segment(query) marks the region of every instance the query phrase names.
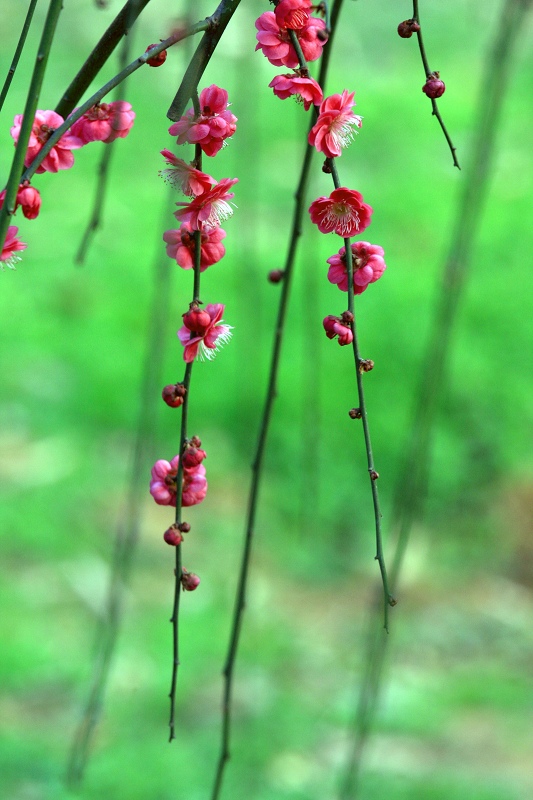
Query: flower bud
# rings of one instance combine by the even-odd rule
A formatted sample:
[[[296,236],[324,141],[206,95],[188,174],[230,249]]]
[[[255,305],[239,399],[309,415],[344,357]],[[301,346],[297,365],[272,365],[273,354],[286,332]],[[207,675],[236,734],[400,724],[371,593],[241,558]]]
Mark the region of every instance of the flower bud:
[[[202,336],[206,333],[211,323],[211,318],[208,312],[202,310],[196,305],[192,304],[190,310],[183,315],[183,321],[186,328],[193,333]]]
[[[189,532],[191,528],[190,524],[184,521],[180,523],[179,523],[177,527],[183,533],[187,533]]]
[[[343,312],[341,316],[341,320],[343,324],[348,325],[352,322],[354,321],[354,317],[353,313],[348,310]]]
[[[185,449],[183,453],[183,464],[185,468],[191,469],[197,467],[206,458],[206,454],[204,450],[188,445]]]
[[[193,573],[189,573],[186,569],[182,568],[181,583],[184,591],[193,591],[197,588],[200,583],[200,579],[197,575]]]
[[[177,525],[174,524],[165,531],[163,538],[166,543],[172,546],[177,546],[181,544],[183,540],[183,537]]]
[[[176,383],[178,384],[165,386],[162,391],[162,397],[165,403],[171,407],[174,408],[178,407],[183,404],[186,391],[186,387],[181,383]]]
[[[362,417],[362,413],[360,408],[353,408],[348,412],[351,419],[361,419]]]
[[[418,22],[414,19],[409,19],[401,22],[398,27],[398,33],[401,38],[410,38],[412,35],[420,30],[420,26]]]
[[[200,439],[195,434],[194,436],[190,438],[189,442],[193,447],[200,448],[202,444]]]
[[[378,479],[379,477],[379,473],[374,469],[370,469],[369,472],[371,480],[374,481]]]
[[[434,72],[429,75],[426,82],[422,88],[422,91],[431,99],[435,99],[442,96],[445,90],[445,85],[439,76],[439,72]]]
[[[280,269],[276,269],[269,272],[268,277],[269,282],[276,284],[282,281],[284,276],[284,271]]]
[[[145,62],[152,67],[158,67],[162,65],[165,61],[167,57],[167,50],[162,50],[159,54],[152,57]],[[149,45],[145,52],[148,52],[152,47],[156,46],[156,43],[151,43],[153,44]]]

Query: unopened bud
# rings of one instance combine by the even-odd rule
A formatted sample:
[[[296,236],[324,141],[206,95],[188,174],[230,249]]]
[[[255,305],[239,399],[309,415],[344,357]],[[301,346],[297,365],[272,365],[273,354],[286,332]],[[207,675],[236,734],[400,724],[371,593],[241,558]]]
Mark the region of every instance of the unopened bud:
[[[197,575],[193,573],[189,573],[186,569],[182,568],[181,583],[184,591],[193,591],[197,588],[200,583],[200,579]]]
[[[183,533],[187,533],[189,532],[191,528],[190,524],[184,521],[184,522],[179,523],[177,526],[179,530]]]
[[[372,360],[368,359],[361,359],[359,362],[359,373],[363,373],[371,371],[374,367],[374,363]]]
[[[191,437],[189,441],[192,446],[198,448],[200,448],[202,443],[200,439],[195,435]]]
[[[282,281],[284,277],[284,271],[280,269],[276,269],[269,272],[268,277],[269,282],[276,284]]]
[[[348,412],[351,419],[358,419],[362,418],[362,413],[360,408],[353,408]]]
[[[164,64],[167,57],[167,51],[163,49],[160,53],[152,57],[145,62],[152,67],[158,67]],[[152,43],[146,50],[145,52],[147,52],[152,48],[156,46],[156,43]]]
[[[323,164],[322,168],[322,172],[326,174],[331,174],[332,170],[331,171],[331,166],[328,160],[329,159],[326,159]]]
[[[206,333],[211,323],[211,318],[208,312],[200,309],[197,305],[193,303],[190,308],[189,311],[183,314],[183,321],[186,328],[193,333],[202,336]]]
[[[206,454],[204,450],[191,446],[187,446],[183,453],[183,463],[185,467],[189,469],[197,467],[206,458]]]
[[[348,310],[342,313],[341,318],[342,323],[348,325],[354,320],[354,316],[353,313]]]
[[[328,35],[329,37],[328,31],[322,28],[318,29],[316,34],[317,38],[318,39],[323,42],[326,42],[328,39]]]
[[[435,99],[441,96],[445,90],[445,85],[439,76],[439,72],[434,72],[429,75],[426,82],[422,88],[422,91],[431,99]]]
[[[165,531],[163,538],[166,543],[172,546],[177,546],[181,544],[183,540],[183,537],[177,525],[174,524]]]
[[[414,19],[408,19],[410,20],[405,20],[399,24],[398,29],[398,33],[401,38],[410,38],[412,35],[420,30],[420,26],[418,22]]]
[[[379,478],[379,474],[376,470],[372,469],[368,471],[369,472],[371,480],[374,481],[378,479]]]
[[[171,407],[176,408],[183,404],[185,393],[186,395],[186,387],[181,383],[176,383],[178,384],[165,386],[162,391],[162,397],[165,403]]]

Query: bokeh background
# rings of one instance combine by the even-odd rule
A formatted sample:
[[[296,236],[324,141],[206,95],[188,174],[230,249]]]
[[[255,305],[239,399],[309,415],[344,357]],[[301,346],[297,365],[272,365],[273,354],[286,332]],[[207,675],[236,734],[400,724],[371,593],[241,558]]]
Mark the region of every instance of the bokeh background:
[[[268,7],[254,0],[239,7],[202,82],[227,88],[240,124],[230,145],[204,167],[217,178],[237,176],[235,216],[227,222],[226,258],[203,274],[203,300],[226,303],[225,321],[234,326],[234,339],[213,361],[194,368],[189,424],[208,452],[209,493],[203,505],[191,509],[183,563],[203,579],[199,591],[183,596],[177,742],[167,745],[174,552],[161,541],[171,512],[154,504],[147,491],[152,461],[176,454],[180,415],[154,399],[155,440],[146,459],[140,535],[125,596],[123,622],[85,781],[76,791],[64,787],[67,757],[91,677],[96,634],[104,609],[115,532],[125,512],[155,274],[169,280],[159,318],[162,385],[182,377],[182,350],[175,335],[191,292],[191,276],[165,257],[162,232],[173,226],[172,201],[159,173],[162,147],[172,147],[166,115],[190,49],[174,47],[163,69],[137,71],[125,90],[138,116],[130,136],[116,143],[104,220],[82,268],[73,259],[90,211],[103,144],[78,150],[72,171],[35,178],[44,203],[37,221],[16,220],[27,249],[17,271],[1,274],[0,463],[2,580],[0,797],[10,800],[175,800],[208,798],[219,744],[221,679],[243,535],[245,508],[280,287],[267,283],[267,272],[283,264],[308,117],[299,105],[276,99],[267,85],[277,72],[255,49],[254,19]],[[363,800],[529,800],[533,795],[533,535],[531,228],[532,187],[531,18],[519,40],[497,138],[497,155],[469,278],[451,343],[450,367],[440,400],[425,511],[413,530],[391,620],[387,680],[363,764],[359,796]],[[339,248],[338,237],[321,235],[305,219],[260,501],[249,593],[236,679],[233,748],[222,796],[239,800],[310,800],[334,796],[352,745],[352,720],[364,669],[368,607],[377,582],[372,514],[361,429],[346,413],[356,402],[352,355],[324,337],[320,320],[345,308],[344,296],[326,280],[326,259]],[[356,303],[362,352],[377,365],[365,380],[382,502],[386,552],[390,556],[391,504],[409,434],[413,397],[462,184],[469,172],[456,170],[422,91],[423,72],[415,40],[400,40],[395,26],[412,13],[410,3],[346,1],[326,93],[355,90],[364,129],[338,162],[343,183],[362,192],[375,211],[368,239],[385,247],[387,271]],[[420,8],[430,62],[448,85],[439,105],[465,167],[471,157],[475,106],[486,54],[498,26],[502,0],[453,0]],[[65,4],[38,108],[51,108],[121,5],[101,9],[85,0]],[[45,10],[42,3],[1,117],[0,174],[6,179],[13,150],[8,128],[23,105]],[[200,20],[215,6],[152,1],[131,35],[134,55],[160,39],[187,13]],[[27,4],[0,0],[3,27],[0,74],[7,73]],[[315,158],[308,200],[331,189]],[[117,71],[114,58],[92,89]]]

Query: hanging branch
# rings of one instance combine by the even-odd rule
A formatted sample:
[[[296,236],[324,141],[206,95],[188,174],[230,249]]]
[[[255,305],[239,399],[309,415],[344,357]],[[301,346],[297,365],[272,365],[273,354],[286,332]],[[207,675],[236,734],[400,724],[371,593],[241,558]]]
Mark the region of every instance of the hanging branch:
[[[311,163],[314,150],[307,144],[295,196],[295,203],[289,245],[283,272],[282,286],[275,329],[267,389],[252,466],[252,476],[247,509],[244,542],[227,654],[223,670],[224,684],[223,690],[221,743],[211,796],[211,800],[219,800],[226,765],[231,756],[230,747],[232,702],[234,673],[245,606],[259,492],[263,462],[274,401],[277,393],[277,381],[296,252],[302,232],[302,222],[305,209],[305,199]],[[328,46],[323,52],[318,82],[323,87],[326,82],[332,44],[343,0],[335,0],[331,16],[331,25]],[[317,114],[314,110],[309,128],[314,124]],[[299,57],[304,58],[298,45]]]
[[[413,18],[419,26],[416,33],[420,52],[427,80],[436,75],[438,78],[438,73],[431,72],[425,51],[420,23],[418,4],[418,0],[413,0]],[[435,98],[430,97],[432,106],[432,114],[437,118],[445,137],[451,152],[454,166],[460,169],[460,166],[456,156],[456,148],[453,143],[442,118]]]
[[[78,784],[83,778],[93,737],[99,718],[122,615],[123,599],[123,589],[130,575],[141,523],[146,467],[153,445],[158,388],[161,384],[161,374],[166,342],[165,331],[170,295],[170,271],[166,262],[166,257],[159,254],[160,246],[158,241],[157,255],[154,261],[153,274],[154,284],[152,301],[148,322],[148,339],[141,382],[140,402],[129,485],[124,512],[117,527],[105,612],[96,636],[97,654],[94,663],[90,688],[82,715],[72,741],[67,768],[67,781],[70,786]],[[163,220],[168,217],[168,203],[173,194],[169,193],[169,197],[164,204]]]
[[[390,592],[383,552],[381,525],[381,515],[377,485],[378,473],[375,468],[372,449],[363,383],[363,360],[360,355],[356,326],[353,278],[353,264],[350,238],[344,239],[346,268],[347,272],[348,309],[350,317],[349,326],[353,335],[352,343],[354,356],[360,416],[362,420],[369,476],[371,487],[375,521],[376,551],[375,558],[378,562],[381,574],[384,598],[384,629],[388,632],[388,611],[390,606],[396,605],[396,601]],[[331,172],[335,189],[339,189],[341,185],[338,174],[335,159],[327,159],[327,163]]]
[[[8,92],[18,64],[26,39],[30,27],[37,1],[38,0],[30,0],[30,2],[25,20],[10,68],[9,69],[4,84],[0,93],[0,111],[2,110],[4,102]]]
[[[437,402],[444,384],[457,310],[467,282],[471,257],[488,191],[497,133],[510,75],[511,60],[533,0],[506,0],[496,25],[496,35],[485,62],[485,75],[480,89],[475,126],[476,134],[471,163],[457,208],[455,224],[450,238],[449,253],[444,266],[442,283],[421,373],[404,464],[400,471],[392,516],[396,521],[395,531],[397,542],[390,577],[391,587],[397,586],[412,525],[421,509],[430,453],[430,439],[437,408]],[[338,800],[355,800],[358,795],[358,783],[364,750],[376,714],[389,641],[388,637],[377,637],[372,619],[368,620],[372,632],[368,638],[365,675],[361,686],[354,724],[354,742],[341,782]]]
[[[25,106],[22,123],[16,148],[6,187],[6,193],[3,206],[0,210],[0,253],[4,243],[10,219],[15,210],[15,203],[24,165],[24,161],[32,129],[48,59],[57,24],[62,8],[62,0],[51,0],[45,21]]]

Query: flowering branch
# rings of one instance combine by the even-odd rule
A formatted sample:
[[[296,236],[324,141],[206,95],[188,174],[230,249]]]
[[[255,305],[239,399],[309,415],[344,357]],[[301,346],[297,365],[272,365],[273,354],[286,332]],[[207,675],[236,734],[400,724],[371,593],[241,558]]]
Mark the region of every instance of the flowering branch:
[[[0,211],[0,253],[3,246],[9,224],[9,219],[15,211],[15,201],[20,184],[26,153],[32,130],[35,115],[49,55],[59,16],[62,9],[62,0],[51,0],[46,18],[26,101],[24,115],[6,188],[6,193],[3,205]]]
[[[176,95],[167,113],[167,117],[174,122],[180,119],[190,98],[194,96],[204,71],[226,27],[241,0],[222,0],[213,15],[205,21],[209,24],[204,28],[206,32],[192,58],[188,66]]]
[[[2,108],[16,70],[26,39],[30,27],[37,1],[38,0],[30,0],[30,2],[26,16],[12,62],[7,74],[4,84],[0,93],[0,112]]]
[[[496,26],[496,36],[485,63],[485,75],[479,92],[472,162],[468,169],[449,244],[449,252],[444,266],[438,302],[424,356],[425,367],[421,373],[403,467],[398,475],[392,516],[395,520],[396,545],[389,582],[394,589],[397,585],[413,522],[420,512],[430,454],[430,437],[439,398],[445,378],[447,360],[450,354],[451,336],[460,300],[467,282],[471,254],[481,219],[489,184],[497,134],[509,79],[510,67],[520,32],[533,0],[506,0]],[[357,783],[366,742],[371,731],[382,685],[389,638],[376,636],[372,608],[369,621],[370,633],[366,649],[365,672],[361,685],[354,722],[354,742],[341,782],[338,800],[354,800],[357,795]]]
[[[425,51],[420,23],[418,4],[418,0],[413,0],[413,19],[417,24],[417,30],[415,31],[417,38],[420,52],[426,76],[429,82],[436,74],[438,79],[438,73],[431,72]],[[460,169],[460,166],[456,156],[456,149],[447,130],[437,105],[435,97],[428,94],[431,100],[432,106],[432,113],[437,119],[440,125],[450,149],[452,155],[454,166]]]
[[[101,38],[65,92],[55,109],[56,113],[64,118],[68,116],[91,83],[109,58],[123,36],[127,35],[130,27],[150,0],[128,0],[122,9]]]

